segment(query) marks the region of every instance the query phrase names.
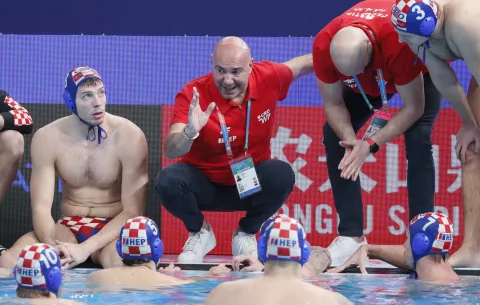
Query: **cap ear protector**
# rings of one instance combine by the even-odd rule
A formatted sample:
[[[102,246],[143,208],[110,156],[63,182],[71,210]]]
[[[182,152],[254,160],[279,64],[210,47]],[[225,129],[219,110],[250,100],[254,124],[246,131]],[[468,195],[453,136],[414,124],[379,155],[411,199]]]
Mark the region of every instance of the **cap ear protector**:
[[[430,239],[427,234],[423,233],[424,232],[419,232],[414,235],[411,241],[411,245],[412,253],[416,256],[421,256],[425,254],[430,251],[431,247],[431,243]]]
[[[430,16],[428,17],[426,17],[420,24],[420,32],[423,36],[430,37],[434,31],[436,26],[436,20],[434,17]]]
[[[77,114],[76,103],[75,104],[75,99],[72,99],[70,93],[65,89],[63,94],[63,98],[66,105],[72,113]]]

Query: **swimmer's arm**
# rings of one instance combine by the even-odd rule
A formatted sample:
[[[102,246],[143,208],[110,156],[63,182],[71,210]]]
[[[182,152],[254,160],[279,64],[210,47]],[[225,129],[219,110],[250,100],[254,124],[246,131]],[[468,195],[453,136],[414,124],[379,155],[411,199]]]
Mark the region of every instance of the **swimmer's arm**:
[[[423,76],[421,73],[409,83],[405,85],[396,85],[396,88],[403,102],[403,106],[389,121],[385,126],[372,136],[372,140],[380,146],[396,138],[401,135],[409,128],[423,115],[425,102],[424,85]]]
[[[122,167],[121,201],[123,209],[121,213],[116,216],[96,234],[84,242],[90,253],[92,253],[103,248],[113,241],[117,239],[121,228],[128,219],[144,214],[146,203],[146,193],[148,186],[148,153],[147,142],[144,134],[136,125],[133,130],[126,128],[122,135],[121,143],[119,144],[118,157]]]
[[[31,149],[32,171],[30,183],[30,193],[32,213],[32,218],[34,231],[40,242],[55,245],[55,224],[51,212],[54,198],[55,182],[55,161],[51,146],[54,147],[49,139],[50,135],[48,130],[43,129],[39,129],[33,136],[31,144]]]
[[[438,57],[427,50],[426,61],[425,65],[427,66],[433,83],[442,96],[449,102],[461,119],[463,124],[467,126],[475,126],[477,125],[472,111],[468,103],[466,95],[460,83],[459,83],[455,72],[447,62],[438,58]]]
[[[307,55],[300,56],[292,59],[287,62],[283,63],[287,66],[292,70],[293,76],[293,81],[294,81],[303,76],[308,75],[314,72],[314,70],[312,54],[305,54]]]
[[[329,124],[339,139],[343,141],[355,140],[356,138],[351,122],[350,115],[346,107],[343,97],[342,80],[332,84],[328,84],[324,83],[317,78],[317,85],[320,91],[323,100],[326,119]]]
[[[187,125],[182,123],[176,123],[171,126],[168,134],[164,142],[164,152],[165,156],[169,159],[174,159],[182,156],[189,152],[194,140],[190,139],[183,133],[183,128]],[[190,131],[187,127],[186,133],[191,137],[196,135],[196,131]]]
[[[458,40],[457,45],[460,44],[461,48],[459,48],[464,61],[472,75],[472,78],[468,88],[467,99],[469,103],[476,103],[477,101],[471,100],[473,96],[477,96],[474,93],[478,86],[478,81],[480,81],[480,44],[480,36],[476,26],[474,32],[469,22],[464,28],[467,35],[460,37],[455,37],[456,40]]]
[[[332,260],[328,249],[320,247],[312,247],[309,259],[307,263],[303,265],[302,270],[302,275],[306,277],[313,277],[319,274],[324,272],[331,264]]]
[[[405,248],[401,245],[373,245],[369,244],[367,247],[368,255],[370,259],[378,259],[388,263],[399,268],[410,270],[414,267],[407,264],[405,257]]]
[[[238,294],[236,293],[231,293],[229,287],[230,287],[232,283],[226,282],[224,282],[216,287],[212,290],[211,290],[206,299],[204,305],[226,305],[232,303],[230,300],[234,301],[238,296]]]

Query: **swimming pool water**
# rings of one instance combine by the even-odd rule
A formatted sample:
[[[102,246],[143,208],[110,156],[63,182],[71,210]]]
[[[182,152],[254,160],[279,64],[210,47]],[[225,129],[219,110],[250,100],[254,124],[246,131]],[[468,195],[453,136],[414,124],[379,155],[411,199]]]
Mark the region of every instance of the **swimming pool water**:
[[[448,286],[434,285],[412,280],[406,280],[406,275],[380,275],[340,274],[323,274],[317,278],[310,281],[315,285],[341,293],[355,304],[480,304],[480,277],[468,276],[461,276],[462,283]],[[87,284],[84,277],[95,269],[75,269],[64,272],[64,282],[62,290],[62,298],[78,300],[88,304],[167,304],[171,305],[196,304],[203,304],[208,292],[224,281],[262,276],[262,273],[233,273],[219,277],[212,277],[205,271],[183,271],[175,273],[176,276],[187,278],[200,278],[202,281],[182,286],[172,287],[163,287],[148,291],[129,289],[116,285]],[[0,304],[21,304],[26,302],[14,300],[16,285],[12,278],[0,279]]]

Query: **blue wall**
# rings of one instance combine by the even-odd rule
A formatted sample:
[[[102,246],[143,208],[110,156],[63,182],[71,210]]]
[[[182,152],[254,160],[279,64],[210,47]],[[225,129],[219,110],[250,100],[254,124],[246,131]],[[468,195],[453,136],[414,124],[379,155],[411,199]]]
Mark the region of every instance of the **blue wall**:
[[[178,37],[94,36],[26,35],[0,35],[0,45],[7,46],[0,54],[0,61],[3,73],[0,73],[0,87],[4,88],[21,103],[61,103],[65,76],[70,69],[79,66],[88,65],[98,70],[104,79],[108,96],[108,102],[112,104],[172,104],[176,94],[187,82],[204,74],[210,72],[210,54],[219,37]],[[283,62],[295,57],[311,52],[311,45],[313,38],[273,37],[247,37],[246,40],[252,50],[252,55],[256,61],[267,60]],[[280,104],[287,106],[321,106],[322,102],[312,74],[299,80],[292,85],[286,100]],[[462,60],[452,64],[463,86],[466,87],[470,79],[468,71]],[[400,99],[396,96],[392,101],[391,106],[400,106]]]
[[[225,36],[231,35],[242,36],[284,36],[306,37],[313,36],[332,19],[351,6],[360,1],[356,0],[344,0],[333,2],[322,0],[240,0],[236,1],[222,0],[187,1],[183,0],[164,1],[158,0],[47,0],[2,0],[0,8],[0,32],[10,34],[56,34],[69,35],[74,34],[103,35],[180,36],[202,36],[206,35]]]

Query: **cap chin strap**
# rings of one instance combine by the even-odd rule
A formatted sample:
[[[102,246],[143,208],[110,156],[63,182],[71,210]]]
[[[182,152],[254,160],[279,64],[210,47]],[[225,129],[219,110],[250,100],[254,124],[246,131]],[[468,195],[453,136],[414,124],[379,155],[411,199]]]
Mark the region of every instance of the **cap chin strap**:
[[[428,39],[425,43],[419,46],[418,45],[416,56],[414,61],[414,65],[416,65],[418,61],[418,53],[420,52],[420,48],[423,46],[424,47],[423,54],[423,62],[425,65],[426,59],[426,50],[430,48],[429,42]]]
[[[107,138],[107,134],[106,130],[101,127],[100,125],[96,126],[91,125],[86,122],[77,115],[77,116],[81,122],[82,122],[88,126],[88,128],[86,140],[93,141],[96,139],[97,139],[98,144],[101,144],[101,139],[105,139]],[[96,127],[97,127],[98,131],[98,138],[97,136],[94,129]],[[93,134],[93,138],[89,135],[92,133]]]

